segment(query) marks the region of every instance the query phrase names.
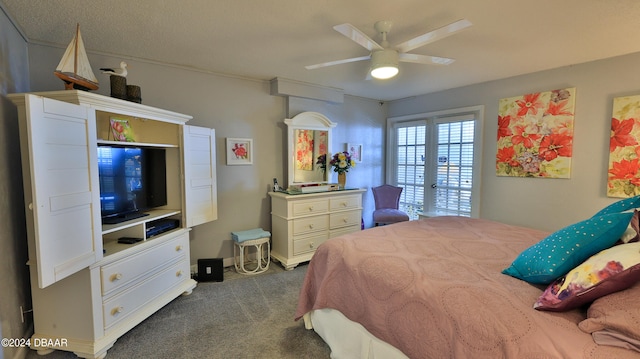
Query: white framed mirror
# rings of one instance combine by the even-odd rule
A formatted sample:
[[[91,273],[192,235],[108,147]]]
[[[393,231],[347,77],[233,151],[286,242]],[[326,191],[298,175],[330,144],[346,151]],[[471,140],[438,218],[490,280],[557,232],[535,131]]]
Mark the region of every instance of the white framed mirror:
[[[318,163],[319,157],[324,155],[326,162],[326,157],[330,155],[331,131],[337,124],[318,112],[303,112],[290,119],[283,120],[288,127],[288,186],[297,185],[327,183],[330,174],[328,170],[323,171]]]

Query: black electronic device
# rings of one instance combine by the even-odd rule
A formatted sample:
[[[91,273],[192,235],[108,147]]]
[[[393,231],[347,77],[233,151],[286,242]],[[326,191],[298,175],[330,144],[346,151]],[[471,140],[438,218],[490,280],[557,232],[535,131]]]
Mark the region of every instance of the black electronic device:
[[[181,222],[177,219],[164,218],[166,219],[161,219],[150,222],[146,224],[146,238],[150,238],[169,231],[179,227]]]
[[[223,258],[213,258],[211,259],[198,259],[198,269],[197,280],[201,282],[208,282],[213,281],[218,282],[222,282],[224,278]]]
[[[143,240],[143,238],[135,237],[121,237],[118,239],[118,243],[127,244],[133,244],[139,242]]]
[[[166,169],[166,149],[111,145],[99,145],[98,150],[98,165],[102,224],[114,224],[148,215],[144,211],[167,204]]]

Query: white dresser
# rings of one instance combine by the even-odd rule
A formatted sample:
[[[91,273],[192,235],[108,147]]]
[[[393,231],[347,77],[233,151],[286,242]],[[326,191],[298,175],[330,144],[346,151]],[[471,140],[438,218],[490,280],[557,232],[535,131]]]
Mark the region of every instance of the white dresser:
[[[362,194],[365,189],[348,189],[346,190],[304,194],[289,194],[281,192],[270,192],[271,199],[272,235],[272,246],[271,257],[280,262],[286,270],[291,270],[299,263],[309,261],[320,244],[330,238],[361,230],[362,206]]]

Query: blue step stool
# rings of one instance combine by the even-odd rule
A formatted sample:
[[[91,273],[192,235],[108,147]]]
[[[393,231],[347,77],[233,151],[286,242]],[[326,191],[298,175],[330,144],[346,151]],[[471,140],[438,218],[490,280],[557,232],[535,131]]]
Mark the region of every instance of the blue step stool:
[[[270,261],[270,239],[271,233],[260,228],[256,228],[251,230],[232,232],[232,237],[234,244],[234,267],[238,273],[250,275],[262,273],[269,269]],[[248,263],[245,257],[245,251],[249,246],[254,246],[256,250],[256,266],[252,269],[247,268],[244,264]],[[263,247],[266,243],[266,255]]]

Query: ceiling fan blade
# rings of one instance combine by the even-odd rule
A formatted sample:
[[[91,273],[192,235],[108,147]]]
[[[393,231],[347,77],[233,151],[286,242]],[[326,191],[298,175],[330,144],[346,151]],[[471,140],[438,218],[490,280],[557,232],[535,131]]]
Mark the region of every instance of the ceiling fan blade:
[[[400,53],[406,52],[447,37],[467,28],[473,24],[465,19],[463,19],[450,24],[424,34],[407,41],[396,46],[396,48]]]
[[[330,66],[347,63],[366,60],[368,60],[372,57],[369,55],[365,56],[333,61],[322,63],[311,65],[305,66],[305,68],[309,70],[314,69]]]
[[[361,31],[349,23],[333,26],[334,29],[358,44],[370,51],[375,50],[381,50],[384,48]]]
[[[404,53],[399,53],[399,61],[406,62],[425,64],[440,65],[448,65],[454,62],[455,60],[450,58],[438,57],[433,56],[423,55]]]

